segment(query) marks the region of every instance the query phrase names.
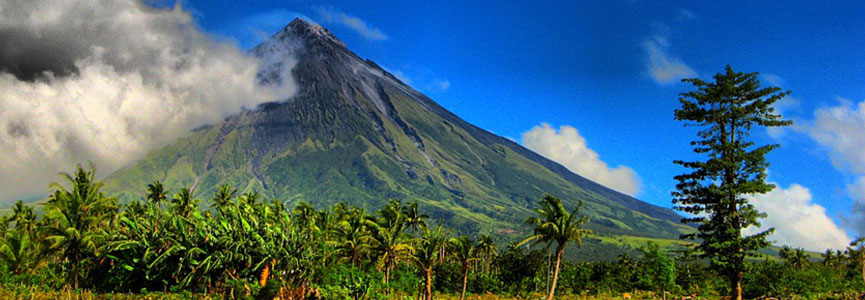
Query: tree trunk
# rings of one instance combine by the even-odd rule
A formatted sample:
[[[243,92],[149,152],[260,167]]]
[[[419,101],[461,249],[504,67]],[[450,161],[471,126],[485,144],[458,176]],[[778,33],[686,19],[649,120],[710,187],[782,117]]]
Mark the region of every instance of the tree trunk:
[[[554,274],[552,283],[547,300],[554,300],[554,293],[557,285],[557,281],[559,273],[560,265],[564,249],[565,244],[561,244],[557,246],[556,253],[556,262]]]
[[[69,261],[71,261],[72,265],[72,279],[73,289],[77,289],[78,287],[79,275],[79,263],[80,261],[78,253],[74,251],[72,251],[72,252],[69,256],[68,262]]]
[[[425,294],[425,299],[427,300],[431,300],[432,298],[432,288],[431,290],[432,283],[431,279],[432,273],[432,269],[433,268],[429,267],[425,270],[426,279]]]
[[[743,277],[743,272],[739,271],[738,272],[734,274],[731,278],[731,299],[734,300],[742,300],[742,285],[741,285]]]
[[[462,291],[461,295],[460,300],[464,300],[466,292],[467,282],[467,276],[469,268],[467,264],[466,263],[463,267],[464,275],[463,280]]]
[[[78,276],[79,278],[78,271],[78,263],[77,259],[74,263],[73,268],[73,288],[76,289],[78,288]]]
[[[383,282],[385,284],[387,284],[389,280],[390,268],[390,266],[386,266],[388,267],[385,267],[385,274]]]

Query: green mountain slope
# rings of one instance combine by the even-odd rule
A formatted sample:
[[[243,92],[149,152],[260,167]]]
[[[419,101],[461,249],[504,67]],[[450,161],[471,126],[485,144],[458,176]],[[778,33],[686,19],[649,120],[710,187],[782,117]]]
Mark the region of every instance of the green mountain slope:
[[[463,232],[499,233],[506,241],[523,235],[527,229],[522,224],[539,198],[548,193],[561,198],[572,208],[579,199],[585,202],[584,210],[592,219],[591,226],[597,233],[607,236],[621,235],[673,239],[693,229],[678,223],[679,216],[670,210],[652,205],[614,191],[581,177],[519,145],[469,124],[446,110],[427,97],[404,84],[371,61],[360,59],[324,28],[297,19],[269,40],[251,51],[266,63],[258,77],[265,83],[281,82],[287,56],[297,58],[297,63],[291,71],[301,89],[296,96],[278,103],[270,103],[228,118],[222,123],[200,128],[175,143],[153,152],[143,159],[118,171],[106,179],[106,190],[120,194],[123,200],[140,199],[148,182],[161,179],[172,192],[193,185],[197,197],[208,199],[219,184],[229,183],[242,191],[251,191],[292,202],[305,201],[321,207],[341,201],[375,210],[391,198],[418,201],[426,213]]]

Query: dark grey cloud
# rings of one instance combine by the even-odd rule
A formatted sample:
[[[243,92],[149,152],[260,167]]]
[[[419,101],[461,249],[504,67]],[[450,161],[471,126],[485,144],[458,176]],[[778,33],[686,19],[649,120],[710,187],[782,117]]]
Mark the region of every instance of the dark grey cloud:
[[[263,88],[256,83],[259,62],[230,42],[217,42],[198,28],[187,11],[178,6],[156,8],[137,0],[87,0],[65,1],[35,0],[0,0],[0,151],[4,156],[0,163],[0,202],[44,192],[48,183],[57,179],[56,173],[73,167],[75,163],[93,161],[104,175],[135,160],[154,148],[162,146],[188,133],[191,128],[219,121],[226,116],[268,101],[289,98],[296,88],[289,75],[280,86]]]

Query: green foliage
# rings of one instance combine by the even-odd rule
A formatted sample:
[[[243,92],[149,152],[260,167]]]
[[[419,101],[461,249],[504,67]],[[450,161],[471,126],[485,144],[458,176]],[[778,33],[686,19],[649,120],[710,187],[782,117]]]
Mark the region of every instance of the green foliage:
[[[796,296],[807,298],[813,298],[833,292],[861,290],[861,283],[855,280],[845,280],[846,272],[840,272],[836,268],[818,265],[810,265],[806,268],[799,268],[787,262],[766,261],[759,263],[748,263],[748,271],[744,279],[744,296],[748,298],[755,298],[761,296],[767,296],[781,298],[789,298]]]
[[[417,205],[393,200],[371,215],[362,208],[338,204],[321,210],[301,202],[294,207],[248,192],[238,196],[235,189],[225,185],[213,194],[213,206],[205,209],[190,191],[177,193],[170,206],[169,193],[158,181],[148,185],[145,200],[120,205],[100,192],[100,183],[92,180],[93,170],[78,169],[74,175],[67,175],[67,187],[57,184],[43,216],[22,204],[14,207],[12,216],[0,217],[0,296],[62,298],[92,296],[90,290],[121,299],[148,297],[173,299],[203,297],[251,299],[376,299],[411,298],[440,293],[502,294],[521,297],[548,290],[558,281],[560,293],[608,295],[639,290],[713,296],[728,286],[690,251],[684,252],[674,262],[666,249],[653,243],[641,248],[635,257],[624,253],[614,261],[570,263],[564,260],[557,280],[549,247],[530,249],[512,244],[500,253],[489,235],[451,237],[452,231],[440,225],[429,226]],[[865,288],[861,279],[862,247],[855,247],[825,255],[826,264],[806,263],[797,266],[794,249],[783,249],[785,262],[756,262],[750,265],[744,286],[747,297],[804,295],[822,298],[830,293],[847,293]],[[542,199],[536,233],[551,235],[534,239],[550,244],[575,237],[578,216],[578,208],[569,213],[553,196]]]
[[[325,270],[321,282],[321,291],[323,299],[382,299],[383,295],[378,292],[382,289],[382,284],[379,279],[380,275],[374,272],[369,272],[358,267],[344,264],[337,264]]]
[[[676,267],[672,258],[662,251],[660,249],[657,244],[651,242],[639,250],[643,256],[638,269],[641,273],[637,278],[637,288],[643,290],[660,291],[658,292],[671,291],[675,291],[679,288],[676,284]]]
[[[591,230],[584,229],[585,224],[590,220],[587,216],[580,216],[579,212],[582,202],[577,205],[572,212],[568,212],[561,201],[549,194],[540,200],[540,207],[535,209],[538,217],[530,217],[526,220],[526,224],[534,226],[534,234],[519,244],[522,244],[535,239],[535,244],[542,243],[546,243],[548,248],[553,242],[557,243],[555,252],[556,260],[552,284],[549,291],[548,300],[553,300],[560,269],[560,265],[565,248],[568,243],[574,241],[578,246],[582,246],[582,237],[592,234]]]
[[[527,251],[521,247],[512,244],[494,260],[499,273],[499,278],[506,288],[505,290],[512,294],[516,295],[535,290],[533,284],[533,280],[540,276],[546,265],[547,257],[546,252],[541,250],[535,250]]]
[[[747,202],[746,196],[769,192],[775,187],[765,181],[768,163],[765,156],[779,145],[756,146],[749,136],[754,126],[773,127],[790,125],[791,121],[782,120],[781,116],[774,113],[773,104],[789,94],[776,87],[761,87],[756,73],[736,73],[727,65],[726,72],[716,74],[713,82],[706,82],[696,78],[682,80],[693,85],[696,90],[679,94],[681,107],[675,110],[675,119],[700,128],[697,134],[699,139],[691,143],[696,154],[705,156],[706,160],[687,161],[677,160],[673,162],[692,171],[675,177],[678,183],[672,195],[677,209],[690,214],[683,222],[699,224],[698,233],[686,234],[682,237],[700,241],[697,248],[704,257],[711,260],[712,265],[731,281],[733,299],[741,299],[740,285],[742,280],[745,258],[750,255],[755,255],[756,251],[769,245],[766,238],[773,229],[742,237],[742,230],[751,226],[760,227],[759,219],[766,217]]]

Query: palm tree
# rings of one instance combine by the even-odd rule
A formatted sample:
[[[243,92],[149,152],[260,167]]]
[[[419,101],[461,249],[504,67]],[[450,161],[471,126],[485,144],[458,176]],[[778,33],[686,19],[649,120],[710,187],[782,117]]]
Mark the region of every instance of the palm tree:
[[[592,231],[583,228],[589,220],[587,216],[578,217],[579,210],[582,205],[581,201],[570,214],[559,199],[550,195],[547,195],[539,201],[540,207],[535,210],[539,217],[531,217],[526,220],[526,223],[534,226],[534,234],[518,244],[521,245],[530,241],[535,240],[535,244],[544,243],[549,247],[554,242],[557,244],[555,252],[556,256],[556,265],[552,284],[547,299],[553,300],[558,278],[561,260],[567,243],[572,241],[577,243],[578,247],[581,246],[582,238],[586,235],[592,234]]]
[[[378,212],[379,217],[368,217],[366,221],[367,226],[370,230],[373,239],[371,239],[373,252],[376,253],[379,266],[384,272],[383,283],[388,284],[390,272],[400,260],[410,257],[414,249],[411,244],[410,240],[404,232],[406,228],[405,217],[401,211],[401,203],[397,200],[391,199],[389,203]]]
[[[49,244],[49,249],[59,251],[66,261],[73,266],[71,274],[73,287],[77,289],[79,281],[79,267],[86,264],[89,259],[95,256],[101,241],[106,237],[103,231],[109,226],[103,226],[108,219],[116,214],[117,208],[116,199],[104,197],[100,191],[101,183],[93,180],[95,172],[91,165],[90,171],[86,171],[79,166],[74,176],[67,174],[62,174],[71,184],[71,189],[67,189],[56,183],[51,184],[56,189],[46,204],[45,214],[49,224],[45,226],[46,240]]]
[[[343,220],[339,221],[333,228],[335,239],[329,243],[335,245],[336,254],[344,258],[351,264],[359,266],[370,250],[371,247],[369,243],[371,238],[367,230],[364,220],[366,213],[361,209],[356,208],[347,212]]]
[[[177,193],[171,201],[173,209],[183,217],[188,218],[194,209],[198,208],[197,207],[198,200],[192,197],[192,191],[188,188],[182,188],[180,192]]]
[[[315,226],[317,225],[316,219],[318,215],[318,211],[311,205],[305,202],[299,202],[295,207],[293,211],[295,218],[299,221],[300,225],[310,228],[315,233],[321,230]]]
[[[212,201],[215,207],[219,210],[224,209],[234,198],[237,190],[232,188],[229,184],[225,184],[219,186],[217,190],[214,194]]]
[[[425,288],[424,295],[426,300],[432,300],[432,269],[439,261],[439,253],[442,247],[446,243],[449,232],[439,224],[433,228],[421,227],[421,237],[416,241],[415,252],[412,258],[418,266],[424,272],[425,284]]]
[[[477,251],[484,263],[484,272],[489,274],[490,270],[490,266],[492,261],[498,254],[497,246],[490,235],[479,235],[477,243]]]
[[[779,256],[786,262],[794,268],[798,270],[803,269],[808,262],[807,254],[805,250],[801,248],[797,248],[793,249],[788,246],[783,246],[779,252]]]
[[[821,256],[823,260],[822,263],[826,266],[834,268],[838,265],[834,264],[836,263],[835,252],[831,249],[827,249]]]
[[[163,202],[167,200],[168,198],[169,191],[165,190],[163,184],[159,181],[155,181],[149,185],[148,183],[147,190],[146,199],[151,203],[158,206]]]
[[[15,221],[15,228],[22,229],[27,233],[32,233],[35,228],[36,224],[36,216],[32,207],[24,205],[23,201],[19,200],[14,204],[13,210],[12,217],[6,221]]]
[[[429,219],[429,216],[425,214],[419,213],[418,203],[415,201],[413,201],[404,206],[401,209],[404,216],[405,214],[405,221],[408,227],[414,232],[419,232],[420,229],[426,227],[425,219]]]
[[[480,260],[478,256],[476,248],[473,241],[466,235],[459,236],[461,237],[451,238],[448,242],[453,256],[462,267],[463,277],[462,293],[461,294],[460,300],[464,300],[466,291],[468,272],[472,262]]]
[[[239,201],[247,204],[251,206],[252,206],[256,205],[260,197],[258,193],[250,191],[250,192],[245,193],[239,197]]]

